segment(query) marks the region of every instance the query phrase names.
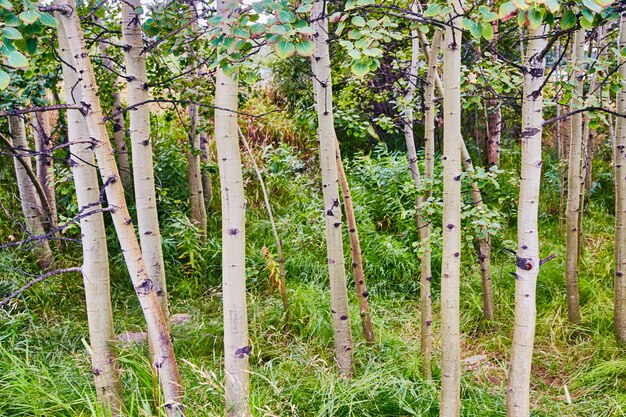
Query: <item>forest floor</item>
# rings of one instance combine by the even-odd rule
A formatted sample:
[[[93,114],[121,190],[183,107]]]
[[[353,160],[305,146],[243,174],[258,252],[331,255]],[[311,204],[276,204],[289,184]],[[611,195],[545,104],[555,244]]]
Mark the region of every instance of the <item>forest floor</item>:
[[[254,416],[369,417],[438,415],[438,383],[424,380],[419,347],[419,263],[411,245],[413,239],[412,196],[403,196],[404,184],[410,184],[401,154],[355,158],[348,170],[361,231],[377,344],[367,348],[362,337],[356,300],[350,284],[356,377],[348,381],[337,378],[334,362],[327,279],[325,271],[321,216],[317,216],[321,204],[314,175],[305,175],[309,162],[265,155],[266,174],[285,248],[290,319],[286,323],[278,293],[269,291],[272,263],[262,254],[261,247],[275,248],[253,175],[248,171],[249,202],[248,235],[249,317],[252,408]],[[532,416],[626,416],[626,357],[612,334],[612,262],[613,218],[607,204],[589,203],[585,219],[585,252],[581,262],[580,289],[583,322],[576,327],[567,323],[563,269],[565,248],[553,213],[541,217],[541,256],[557,255],[542,267],[537,290],[538,319],[532,377]],[[80,276],[67,274],[41,283],[0,313],[0,416],[67,417],[99,415],[90,371],[87,326]],[[190,416],[220,416],[222,407],[222,326],[219,275],[219,198],[214,199],[207,243],[198,243],[173,190],[160,206],[172,313],[188,313],[190,320],[173,326],[174,344],[184,383],[185,401]],[[462,416],[504,416],[504,400],[513,315],[514,257],[503,248],[515,248],[515,216],[507,212],[506,204],[515,207],[516,193],[503,185],[505,227],[494,245],[493,273],[497,318],[492,324],[482,319],[480,277],[471,243],[464,249],[461,318],[463,339]],[[149,365],[147,346],[142,343],[117,343],[129,416],[160,416],[153,402],[158,393]],[[110,240],[113,301],[117,334],[142,331],[142,316],[112,236]],[[18,251],[0,253],[0,264],[30,270],[35,267]],[[27,277],[7,268],[0,280],[0,293],[27,281]],[[58,262],[73,266],[79,263],[79,251],[73,250]],[[502,173],[500,184],[515,184],[515,172]],[[434,380],[438,382],[438,336],[435,345]],[[439,316],[437,276],[434,285],[434,312]],[[546,180],[546,194],[556,191]],[[0,222],[0,237],[9,235]],[[545,197],[548,205],[556,198],[552,195]],[[439,334],[438,320],[434,322],[435,335]]]

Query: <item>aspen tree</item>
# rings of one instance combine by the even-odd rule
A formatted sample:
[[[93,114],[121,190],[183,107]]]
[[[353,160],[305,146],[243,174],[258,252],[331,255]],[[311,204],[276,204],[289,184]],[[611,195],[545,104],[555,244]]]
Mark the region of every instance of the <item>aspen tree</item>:
[[[369,302],[369,294],[366,283],[360,242],[357,224],[351,197],[351,193],[341,157],[339,142],[336,142],[337,171],[343,199],[349,234],[353,271],[357,298],[359,302],[360,315],[363,332],[367,345],[375,345],[375,335],[371,319],[371,314]]]
[[[443,106],[444,119],[443,142],[443,233],[441,292],[442,378],[441,387],[440,417],[455,417],[460,415],[460,307],[461,214],[461,90],[461,51],[462,41],[461,18],[463,14],[463,4],[461,0],[451,0],[449,4],[453,11],[449,14],[450,24],[446,27],[443,44],[443,59],[444,69],[442,81],[444,85]]]
[[[144,104],[130,110],[130,134],[135,195],[138,227],[141,248],[146,265],[148,275],[154,285],[154,289],[159,299],[164,317],[169,319],[169,312],[164,263],[161,242],[161,236],[158,218],[152,155],[150,108]],[[124,52],[126,72],[128,79],[128,103],[131,108],[134,104],[144,102],[149,99],[149,92],[147,86],[146,58],[143,49],[141,18],[141,0],[125,0],[122,4],[122,38],[124,45]]]
[[[111,95],[113,102],[113,109],[116,115],[112,118],[113,128],[113,135],[117,158],[121,179],[124,189],[127,194],[132,194],[133,188],[133,179],[129,159],[129,155],[126,140],[126,132],[124,114],[120,111],[123,109],[120,90],[123,90],[120,84],[116,79]],[[102,59],[103,64],[108,70],[113,70],[113,62],[109,56],[107,50],[107,44],[99,38],[98,46]],[[97,24],[102,24],[100,19],[94,15],[94,22]]]
[[[188,117],[190,122],[187,156],[188,166],[188,175],[190,218],[192,222],[199,230],[201,239],[203,242],[206,238],[207,214],[205,204],[205,198],[202,179],[201,160],[202,151],[201,146],[201,136],[198,132],[198,126],[200,118],[198,106],[194,103],[190,103],[187,108]],[[191,27],[194,32],[198,31],[196,0],[190,2],[193,22]],[[193,68],[193,62],[188,65]],[[197,75],[197,70],[192,72]]]
[[[483,289],[482,297],[484,317],[488,320],[492,320],[495,313],[495,309],[493,305],[493,290],[491,266],[491,246],[489,240],[489,236],[485,233],[486,237],[477,239],[479,247],[478,262],[479,260]],[[467,172],[473,170],[473,165],[472,160],[468,152],[463,138],[461,136],[462,154],[463,164]],[[472,185],[472,195],[474,203],[480,209],[482,205],[482,194],[475,181]],[[443,85],[437,71],[434,74],[434,84],[441,97],[445,95]],[[431,56],[431,49],[428,45],[425,34],[418,30],[422,43],[422,47],[426,56]]]
[[[92,367],[97,396],[99,400],[115,417],[124,415],[124,405],[121,382],[117,364],[115,349],[112,343],[115,339],[110,290],[109,266],[106,233],[100,202],[100,190],[93,151],[88,130],[83,116],[79,110],[67,109],[67,132],[70,145],[72,174],[73,174],[79,210],[89,210],[90,214],[80,220],[83,261],[81,268],[84,284]],[[78,78],[75,70],[68,65],[72,60],[63,26],[59,24],[59,48],[62,54],[62,67],[66,104],[76,104],[82,102],[79,89],[69,88],[77,84]]]
[[[583,186],[583,177],[584,173],[583,166],[583,116],[581,112],[571,116],[571,136],[568,169],[568,182],[566,216],[566,277],[568,320],[576,324],[580,322],[580,312],[578,282],[580,249],[582,206],[581,198]],[[583,94],[583,70],[582,65],[584,57],[585,29],[580,28],[576,33],[574,43],[574,63],[576,67],[573,76],[576,84],[574,91],[575,96],[582,98]]]
[[[543,25],[530,32],[524,73],[521,140],[522,150],[518,219],[518,245],[515,287],[515,319],[506,396],[507,417],[528,417],[530,413],[530,379],[536,319],[536,284],[540,265],[538,233],[538,211],[542,162],[541,147],[543,112],[543,100],[542,89],[545,78],[545,58],[541,55],[547,44],[546,38],[547,26]]]
[[[209,169],[202,169],[202,176],[203,192],[205,207],[208,215],[210,205],[213,198],[212,178]],[[209,152],[210,146],[210,142],[208,137],[206,133],[202,133],[200,136],[201,148],[201,162],[205,163],[209,163],[210,159]]]
[[[56,197],[54,181],[54,171],[51,141],[50,137],[52,129],[49,111],[40,113],[35,113],[32,119],[34,144],[37,153],[36,162],[36,171],[39,182],[44,191],[49,211],[46,215],[49,218],[45,219],[51,229],[58,226],[58,217],[56,203]]]
[[[424,366],[425,378],[432,379],[431,365],[433,340],[433,332],[432,293],[431,289],[432,273],[430,238],[432,225],[430,221],[424,221],[419,210],[417,214],[420,241],[427,244],[420,262],[420,269],[421,273],[420,284],[421,334],[421,353]],[[424,98],[425,107],[424,166],[424,181],[432,181],[434,177],[435,139],[437,107],[435,97],[435,78],[439,62],[438,58],[443,32],[439,30],[434,34],[428,62],[428,68]],[[425,190],[422,200],[427,201],[431,194],[431,190]]]
[[[60,0],[51,9],[58,11],[57,18],[67,37],[68,52],[63,52],[70,54],[72,58],[71,64],[80,75],[78,84],[84,108],[84,116],[90,137],[94,143],[93,148],[103,183],[108,205],[124,258],[146,321],[148,337],[153,353],[153,370],[158,374],[163,393],[164,406],[168,417],[185,416],[184,407],[182,403],[182,388],[167,322],[164,317],[152,281],[147,274],[147,270],[128,209],[114,154],[103,119],[102,107],[99,101],[96,80],[87,50],[74,0]]]
[[[340,377],[352,377],[352,352],[353,348],[346,283],[342,237],[342,224],[336,160],[336,134],[334,126],[331,69],[328,41],[328,18],[325,0],[314,0],[311,12],[311,25],[315,33],[312,37],[314,45],[314,53],[311,59],[313,75],[312,79],[315,96],[318,124],[319,154],[321,170],[328,263],[335,352]]]
[[[222,68],[218,66],[215,85],[215,137],[220,176],[222,207],[222,288],[223,294],[225,399],[226,415],[230,417],[246,417],[251,415],[249,404],[249,360],[250,348],[248,338],[248,326],[246,302],[246,281],[245,258],[246,238],[245,229],[246,207],[239,142],[238,119],[238,81],[236,76],[226,74]],[[232,28],[225,22],[235,15],[239,4],[238,0],[217,0],[217,14],[222,17],[221,29],[226,35],[231,34]]]
[[[500,163],[500,148],[502,124],[500,101],[496,96],[487,101],[488,110],[486,107],[487,115],[488,136],[487,145],[487,167],[498,166]],[[497,48],[498,36],[498,20],[491,22],[493,29],[493,39],[490,41],[494,49]],[[497,63],[497,55],[492,53],[492,61]]]
[[[626,345],[626,119],[618,117],[616,123],[614,147],[615,195],[615,253],[614,316],[616,335],[619,342]],[[626,66],[624,57],[620,55],[619,59],[620,65],[619,70],[621,77],[621,89],[617,95],[617,112],[621,114],[626,113]],[[620,21],[619,50],[626,48],[626,12],[622,12]]]
[[[13,160],[18,189],[22,210],[25,220],[25,226],[27,231],[34,236],[41,236],[45,235],[45,229],[44,225],[46,216],[41,199],[38,193],[34,182],[36,179],[31,178],[27,172],[27,168],[22,165],[22,161],[26,162],[32,171],[31,163],[29,158],[22,158],[21,162],[16,156]],[[9,116],[9,131],[13,146],[16,153],[21,153],[29,149],[24,120],[19,116]],[[37,261],[38,266],[43,270],[48,269],[51,265],[53,261],[53,255],[48,240],[42,239],[34,242],[34,246],[33,253]]]

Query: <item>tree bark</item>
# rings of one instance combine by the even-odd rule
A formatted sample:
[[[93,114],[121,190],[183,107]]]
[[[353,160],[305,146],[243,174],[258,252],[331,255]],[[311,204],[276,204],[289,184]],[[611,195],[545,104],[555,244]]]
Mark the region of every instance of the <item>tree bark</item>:
[[[210,207],[213,197],[212,180],[210,171],[207,169],[202,169],[202,178],[203,192],[205,207],[208,216],[210,209]],[[201,152],[201,163],[209,163],[210,158],[209,155],[210,141],[208,137],[205,133],[200,134]]]
[[[116,151],[119,170],[123,186],[127,194],[133,194],[133,178],[129,160],[128,150],[126,142],[126,134],[124,114],[120,112],[123,109],[120,90],[122,90],[120,83],[116,80],[114,84],[112,94],[113,104],[113,108],[116,115],[112,118],[113,126],[113,134]],[[113,62],[110,58],[107,51],[107,44],[99,39],[98,45],[102,59],[103,65],[108,69],[112,70]],[[94,15],[94,21],[101,24],[101,20]]]
[[[522,132],[521,136],[522,152],[518,220],[518,245],[515,290],[515,319],[506,398],[507,417],[528,417],[530,413],[530,379],[536,319],[536,284],[540,265],[538,233],[538,209],[541,179],[541,168],[542,162],[541,145],[543,114],[543,98],[541,89],[545,78],[545,60],[539,56],[547,44],[546,38],[547,26],[543,25],[537,29],[530,32],[529,37],[528,53],[525,62],[522,109]]]
[[[58,224],[58,217],[56,203],[56,197],[54,179],[54,170],[50,136],[52,130],[49,111],[40,113],[34,113],[32,120],[34,128],[33,130],[34,134],[35,149],[37,153],[36,162],[36,169],[37,177],[45,194],[49,209],[45,221],[48,225],[48,229],[55,228]]]
[[[87,50],[74,0],[62,0],[57,3],[59,11],[57,18],[67,37],[69,51],[61,53],[69,53],[72,58],[71,63],[80,76],[78,84],[82,100],[86,105],[84,117],[86,122],[99,169],[111,214],[123,255],[146,321],[149,341],[153,351],[153,368],[159,378],[163,392],[164,407],[168,416],[185,416],[184,407],[182,403],[182,387],[167,323],[164,316],[152,281],[147,274],[147,270],[128,209],[114,154],[103,119],[102,107],[99,101],[97,84]]]
[[[443,132],[443,235],[441,289],[442,376],[441,389],[440,417],[457,417],[460,413],[460,307],[461,216],[461,93],[461,50],[462,42],[461,17],[464,13],[462,0],[451,0],[449,4],[453,10],[449,15],[450,25],[445,29],[443,55],[444,71],[442,80],[445,87],[443,98],[444,127]]]
[[[44,225],[46,215],[35,185],[28,173],[22,162],[26,162],[30,168],[31,166],[30,158],[23,158],[21,162],[17,157],[13,159],[22,211],[25,219],[26,231],[35,236],[41,236],[45,235],[45,229]],[[12,141],[12,145],[17,153],[29,149],[26,134],[24,120],[19,116],[9,116],[9,130]],[[43,270],[47,269],[51,266],[53,259],[53,255],[48,240],[44,239],[39,239],[34,244],[33,253],[37,261],[38,266]]]
[[[488,135],[487,148],[487,157],[488,167],[499,166],[500,162],[500,149],[502,121],[500,102],[496,96],[487,100],[487,109],[489,109],[487,115]],[[492,23],[494,34],[494,38],[490,41],[494,48],[497,48],[498,32],[498,22],[497,20]],[[497,56],[493,53],[492,58],[493,62],[497,62]]]
[[[616,123],[614,149],[615,193],[615,257],[614,312],[615,329],[617,338],[620,343],[626,344],[626,119],[618,117]],[[617,111],[622,114],[626,113],[626,66],[624,57],[620,56],[621,89],[617,96]],[[626,12],[622,12],[620,21],[619,50],[626,48]]]
[[[352,376],[352,352],[353,348],[346,283],[342,237],[342,223],[338,185],[338,175],[336,161],[336,134],[334,126],[333,112],[331,67],[328,43],[328,19],[325,0],[314,0],[311,12],[311,25],[315,32],[313,36],[314,54],[311,60],[313,75],[312,79],[315,96],[318,124],[319,154],[321,170],[327,250],[327,257],[329,273],[331,304],[336,359],[340,376],[348,378]]]
[[[251,415],[249,404],[249,356],[250,352],[246,303],[245,238],[245,218],[246,204],[238,137],[238,84],[236,79],[218,67],[216,78],[215,105],[215,136],[220,175],[222,208],[222,282],[224,311],[224,348],[225,396],[226,414],[230,417],[246,417]],[[234,14],[239,4],[239,0],[217,0],[217,12],[225,21]],[[221,23],[223,33],[228,33],[232,30],[228,24]]]
[[[584,179],[582,147],[583,143],[583,113],[577,113],[571,117],[571,137],[568,170],[568,183],[566,217],[566,277],[568,318],[570,322],[576,324],[580,322],[580,314],[578,280],[580,252],[580,241],[582,225],[580,219],[582,215],[581,210],[582,205],[581,199]],[[582,65],[584,54],[585,30],[580,29],[576,32],[574,46],[574,62],[578,65]],[[574,72],[573,79],[576,80],[575,95],[582,98],[583,94],[583,79],[584,73],[582,67]]]
[[[67,109],[67,130],[70,146],[72,171],[74,179],[79,210],[88,210],[94,212],[80,221],[83,261],[81,271],[83,276],[91,352],[91,360],[97,396],[101,404],[115,417],[125,415],[123,394],[115,350],[112,343],[115,339],[114,326],[110,293],[110,281],[106,233],[100,201],[100,191],[93,150],[90,143],[90,135],[83,116],[80,111]],[[59,48],[63,54],[62,67],[66,102],[71,105],[82,102],[79,89],[70,88],[78,83],[77,73],[67,65],[72,59],[63,27],[59,25]]]
[[[357,298],[359,302],[360,313],[362,328],[366,344],[371,346],[375,344],[375,335],[371,319],[371,313],[369,303],[369,293],[367,288],[363,264],[362,254],[356,219],[349,186],[340,153],[339,143],[337,141],[336,146],[336,158],[338,177],[341,189],[348,228],[350,241],[352,264]]]
[[[201,144],[201,136],[197,131],[197,127],[199,123],[199,110],[197,104],[189,104],[187,109],[190,126],[188,142],[187,158],[188,162],[188,177],[189,195],[190,217],[192,222],[198,229],[202,241],[206,241],[207,213],[205,203],[205,197],[203,187],[201,164],[201,157],[202,153]],[[191,0],[192,18],[196,19],[196,0]],[[194,32],[198,31],[197,21],[192,24]],[[190,68],[194,65],[192,61],[189,66]]]
[[[425,377],[429,380],[432,379],[431,363],[432,359],[433,335],[432,290],[431,292],[432,272],[430,238],[432,226],[431,221],[424,218],[419,211],[421,207],[421,202],[426,201],[431,197],[431,190],[426,190],[418,203],[417,223],[420,241],[427,244],[420,262],[420,298],[421,320],[421,351]],[[435,79],[439,62],[438,57],[443,33],[439,29],[433,36],[432,45],[428,59],[428,68],[424,98],[425,108],[424,113],[425,125],[424,148],[424,181],[432,181],[434,177],[435,139],[436,128],[435,123],[437,108],[435,97]]]
[[[165,319],[169,320],[169,311],[164,262],[161,243],[161,236],[158,217],[152,154],[150,110],[148,106],[142,105],[130,111],[130,133],[137,218],[141,249],[146,264],[148,276],[152,282]],[[141,0],[125,0],[122,4],[122,39],[125,47],[124,51],[126,74],[129,78],[128,85],[128,103],[130,108],[133,104],[144,102],[149,99],[149,92],[147,88],[147,82],[146,59],[143,50],[141,19]]]

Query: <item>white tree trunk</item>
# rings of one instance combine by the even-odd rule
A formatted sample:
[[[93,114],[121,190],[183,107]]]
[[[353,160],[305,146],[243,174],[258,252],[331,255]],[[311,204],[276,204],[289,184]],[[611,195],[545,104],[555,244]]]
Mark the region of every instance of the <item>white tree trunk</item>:
[[[72,156],[71,163],[79,210],[86,210],[93,213],[80,220],[83,259],[82,272],[84,284],[91,353],[91,359],[95,385],[99,401],[115,416],[124,416],[124,403],[121,382],[113,342],[115,338],[110,291],[109,266],[105,225],[100,203],[100,190],[93,149],[91,149],[89,132],[83,116],[78,110],[67,109],[67,123],[68,139]],[[65,98],[68,105],[82,102],[79,89],[72,90],[71,86],[76,85],[78,81],[76,72],[66,64],[72,61],[63,27],[59,25],[59,47],[63,55],[62,67],[65,90]]]
[[[461,140],[461,57],[462,33],[460,29],[463,4],[461,0],[452,0],[448,3],[452,8],[450,26],[446,27],[443,50],[443,82],[444,86],[443,105],[444,120],[443,139],[443,239],[441,285],[442,380],[441,387],[440,417],[457,417],[460,413],[460,308],[461,214]]]
[[[246,238],[245,231],[246,204],[242,174],[242,168],[238,137],[238,81],[231,75],[226,75],[222,69],[218,67],[216,78],[215,105],[215,137],[220,176],[222,207],[222,286],[223,290],[225,399],[226,413],[229,417],[250,417],[249,398],[249,356],[250,352],[246,300],[246,281],[245,260]],[[238,0],[217,0],[217,13],[225,19],[232,16],[239,4]],[[224,23],[221,29],[226,33],[232,29]]]
[[[37,153],[36,162],[36,169],[37,177],[45,194],[49,209],[49,213],[44,214],[49,218],[45,218],[45,222],[48,223],[49,228],[54,228],[58,226],[58,217],[56,203],[56,197],[54,179],[54,170],[52,150],[52,144],[50,136],[52,129],[49,112],[43,112],[41,113],[34,113],[32,120],[35,148]]]
[[[542,163],[541,146],[543,114],[543,98],[541,89],[545,78],[545,59],[539,55],[547,45],[545,37],[548,26],[544,25],[529,33],[528,55],[525,60],[522,111],[522,153],[518,221],[518,245],[515,290],[515,320],[508,382],[506,395],[507,417],[528,417],[530,413],[530,379],[536,319],[536,284],[540,265],[538,233],[538,210],[541,179],[541,167]]]
[[[425,221],[418,210],[417,216],[420,241],[425,242],[427,246],[420,261],[421,276],[420,281],[421,339],[421,351],[424,368],[425,376],[429,381],[432,377],[431,365],[433,341],[433,332],[432,293],[431,289],[432,273],[430,239],[432,226],[430,221]],[[428,60],[428,70],[424,98],[425,107],[424,158],[424,181],[430,181],[434,178],[435,142],[437,106],[435,98],[435,78],[439,64],[438,58],[443,32],[439,29],[433,36],[432,44]],[[426,201],[430,198],[431,192],[427,190],[421,200]]]
[[[148,106],[144,105],[130,111],[130,133],[136,206],[138,226],[141,248],[147,268],[147,272],[154,285],[154,289],[159,299],[164,317],[169,319],[169,312],[165,272],[157,210],[151,140],[150,110]],[[141,13],[136,12],[141,5],[141,0],[127,0],[122,3],[122,36],[127,77],[130,77],[128,83],[128,106],[149,100],[149,92],[147,88],[146,58],[143,49],[141,21]]]
[[[618,117],[616,123],[614,150],[615,190],[616,190],[615,204],[615,267],[614,300],[614,319],[617,338],[621,343],[626,344],[626,119]],[[620,56],[620,67],[619,71],[622,78],[622,87],[617,96],[617,111],[622,114],[626,113],[626,67],[624,57]],[[619,51],[626,47],[626,11],[621,14],[619,42]]]
[[[335,351],[340,377],[352,377],[352,352],[353,348],[346,283],[342,236],[342,220],[338,187],[338,175],[336,161],[336,135],[334,126],[333,111],[331,69],[328,41],[328,19],[325,0],[314,0],[311,12],[312,27],[315,32],[313,36],[314,52],[312,59],[313,86],[315,94],[318,124],[319,153],[322,181],[328,264]]]
[[[566,217],[566,274],[568,318],[571,323],[580,323],[580,315],[578,279],[580,252],[582,194],[584,178],[583,159],[583,116],[581,112],[571,116],[571,137],[568,170],[568,183]],[[584,58],[585,36],[585,29],[580,29],[576,32],[574,44],[574,62],[581,66]],[[583,69],[579,68],[574,73],[573,78],[576,82],[575,95],[582,98],[583,94]]]
[[[167,323],[164,316],[152,281],[147,274],[147,270],[125,199],[124,192],[115,160],[114,154],[103,119],[102,107],[99,101],[97,84],[87,50],[74,0],[62,0],[57,3],[57,18],[67,37],[69,53],[72,57],[71,63],[80,75],[79,84],[82,100],[86,104],[85,119],[104,186],[108,204],[111,209],[111,214],[123,255],[146,321],[149,339],[153,352],[153,367],[159,378],[163,392],[164,407],[169,417],[185,415],[182,399],[182,387]]]
[[[32,178],[28,174],[25,168],[16,156],[13,159],[22,211],[25,219],[25,226],[27,231],[34,236],[43,236],[45,233],[44,223],[46,214]],[[29,149],[25,128],[24,120],[18,116],[9,116],[9,130],[12,141],[12,145],[15,149],[14,152],[22,154]],[[38,266],[43,270],[47,269],[52,265],[53,257],[48,240],[43,239],[35,241],[34,246],[33,253],[37,261]],[[30,158],[22,157],[22,160],[31,166]]]

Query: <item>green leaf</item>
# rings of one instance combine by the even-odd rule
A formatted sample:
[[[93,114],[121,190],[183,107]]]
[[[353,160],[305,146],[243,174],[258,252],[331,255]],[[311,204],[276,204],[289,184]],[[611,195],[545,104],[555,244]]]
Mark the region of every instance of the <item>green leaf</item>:
[[[483,16],[483,20],[487,22],[491,22],[497,20],[499,16],[498,15],[498,14],[491,11],[488,7],[484,6],[480,6],[479,9],[480,12]]]
[[[375,0],[357,0],[357,5],[360,6],[365,6],[375,4]]]
[[[10,52],[5,56],[7,59],[7,66],[17,69],[24,69],[29,66],[29,62],[27,58],[20,52],[15,50]]]
[[[297,32],[306,35],[313,35],[315,34],[315,30],[312,28],[308,26],[304,26],[296,29]]]
[[[23,37],[21,33],[16,29],[11,27],[5,27],[3,30],[3,34],[4,38],[13,40],[22,39],[23,39]]]
[[[572,28],[576,25],[577,21],[577,18],[575,14],[572,10],[568,9],[563,14],[563,16],[561,20],[561,28],[562,30],[566,30]]]
[[[218,26],[222,21],[222,16],[219,15],[215,15],[213,16],[207,20],[207,23],[212,26]]]
[[[290,11],[286,10],[282,10],[277,13],[278,18],[281,22],[294,23],[297,19],[296,15]]]
[[[0,0],[0,7],[6,10],[12,11],[14,9],[12,3],[8,0]]]
[[[382,57],[383,53],[383,51],[379,48],[368,48],[370,49],[365,49],[362,51],[364,55],[371,57]]]
[[[541,11],[535,8],[533,8],[528,11],[528,17],[530,25],[530,28],[534,30],[535,29],[539,28],[543,22],[543,17]]]
[[[478,38],[482,36],[482,31],[481,27],[477,23],[466,17],[462,19],[462,27],[467,30],[469,30],[472,36],[476,38]]]
[[[362,36],[361,31],[357,29],[353,29],[348,32],[348,38],[353,40],[360,39]]]
[[[494,35],[493,27],[491,23],[487,22],[484,22],[482,26],[482,36],[487,40],[489,40],[493,39]]]
[[[30,10],[20,13],[18,17],[25,23],[28,24],[32,24],[36,22],[39,18],[39,12],[34,10]]]
[[[356,8],[356,0],[348,0],[345,5],[344,10],[347,11],[353,9],[355,6]]]
[[[546,0],[545,5],[550,12],[553,13],[557,13],[560,9],[560,5],[558,1],[559,0]]]
[[[276,47],[276,52],[279,58],[284,59],[286,59],[292,56],[296,53],[296,48],[294,44],[290,42],[282,40],[284,41],[281,41],[277,42]]]
[[[233,29],[233,35],[236,37],[246,39],[250,38],[250,33],[248,29],[246,28],[237,27]]]
[[[264,25],[260,23],[256,23],[250,27],[250,32],[253,36],[257,36],[263,34],[265,30],[265,25]]]
[[[602,7],[605,8],[612,4],[615,1],[613,0],[595,0],[596,3]]]
[[[43,12],[40,12],[39,19],[40,22],[44,25],[53,28],[57,28],[58,24],[57,20],[51,14]]]
[[[306,40],[296,44],[296,53],[301,56],[305,57],[309,57],[313,55],[314,51],[314,46],[313,42],[309,40]]]
[[[26,40],[26,48],[28,52],[28,53],[32,55],[36,53],[38,44],[38,38],[30,38]]]
[[[528,9],[529,7],[525,0],[512,0],[512,1],[517,8],[524,11]]]
[[[364,18],[360,16],[354,16],[352,19],[352,24],[358,27],[364,27],[366,24],[366,22]]]
[[[590,29],[593,25],[592,20],[587,19],[587,17],[583,16],[582,16],[580,20],[580,26],[585,29]]]
[[[7,88],[9,84],[11,79],[9,74],[6,72],[2,70],[0,70],[0,90],[3,90]]]
[[[603,8],[593,0],[583,0],[582,2],[584,6],[595,13],[601,13]]]
[[[428,8],[424,11],[424,16],[429,17],[433,17],[438,16],[441,10],[441,6],[436,3],[432,3],[434,4],[430,4]]]
[[[351,68],[352,73],[359,77],[363,77],[364,76],[370,72],[370,67],[369,62],[365,62],[361,60],[359,60],[352,63]]]
[[[20,19],[15,15],[10,13],[9,13],[3,16],[5,26],[9,26],[14,27],[20,26],[22,24]]]
[[[306,1],[302,3],[296,10],[297,13],[309,13],[312,8],[312,2],[308,1]]]

